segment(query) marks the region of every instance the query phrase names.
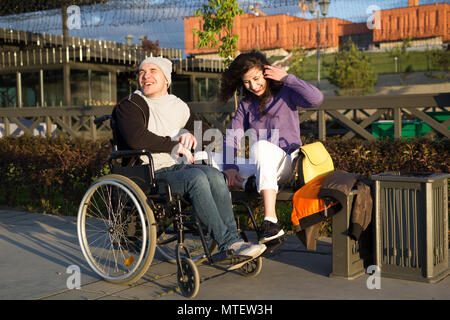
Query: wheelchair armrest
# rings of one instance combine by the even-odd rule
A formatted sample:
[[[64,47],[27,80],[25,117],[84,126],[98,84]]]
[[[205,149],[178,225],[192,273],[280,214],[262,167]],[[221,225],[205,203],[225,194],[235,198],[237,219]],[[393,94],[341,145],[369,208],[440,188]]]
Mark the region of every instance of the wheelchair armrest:
[[[149,159],[151,158],[151,154],[148,151],[144,150],[117,150],[119,151],[115,151],[111,152],[110,157],[111,159],[115,159],[124,157],[135,156],[145,155],[149,157]]]
[[[152,184],[152,188],[156,186],[155,175],[154,165],[152,156],[150,152],[146,150],[119,150],[117,151],[113,151],[111,152],[109,157],[110,167],[112,167],[111,162],[112,164],[112,160],[126,157],[139,156],[143,156],[141,155],[147,156],[149,160],[150,172],[150,180]]]

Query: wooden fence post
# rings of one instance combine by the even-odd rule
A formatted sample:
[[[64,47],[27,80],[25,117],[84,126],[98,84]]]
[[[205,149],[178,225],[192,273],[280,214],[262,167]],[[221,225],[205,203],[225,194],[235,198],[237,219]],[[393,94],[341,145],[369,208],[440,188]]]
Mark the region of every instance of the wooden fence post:
[[[326,127],[325,114],[325,110],[318,110],[318,115],[317,119],[318,123],[318,139],[321,141],[325,142],[326,140]]]
[[[91,115],[89,118],[89,122],[90,128],[91,137],[95,142],[98,138],[97,129],[95,124],[94,122],[95,116]]]
[[[402,131],[401,108],[395,108],[393,109],[394,127],[394,138],[396,139],[400,139],[402,135]]]

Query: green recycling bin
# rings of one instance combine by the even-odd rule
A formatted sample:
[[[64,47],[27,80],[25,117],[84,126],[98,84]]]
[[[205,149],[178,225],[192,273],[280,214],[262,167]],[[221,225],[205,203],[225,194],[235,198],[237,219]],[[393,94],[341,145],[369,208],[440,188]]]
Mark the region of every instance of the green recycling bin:
[[[450,117],[450,111],[440,111],[436,112],[425,112],[425,114],[426,114],[435,120],[439,122],[443,122],[449,119]],[[419,132],[420,136],[422,136],[428,133],[432,130],[430,126],[426,123],[425,122],[421,122]],[[448,127],[449,131],[450,129],[450,124]]]
[[[381,120],[371,123],[371,129],[372,135],[377,138],[382,138],[387,137],[394,138],[394,120]],[[416,137],[420,136],[421,125],[421,121],[411,120],[402,120],[402,139]]]

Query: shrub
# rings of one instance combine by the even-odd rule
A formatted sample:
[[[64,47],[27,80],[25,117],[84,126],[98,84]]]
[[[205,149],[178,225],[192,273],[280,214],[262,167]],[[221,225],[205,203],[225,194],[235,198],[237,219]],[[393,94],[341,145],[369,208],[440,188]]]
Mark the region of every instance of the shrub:
[[[395,139],[389,139],[379,140],[372,142],[360,139],[342,140],[336,139],[329,139],[324,143],[332,158],[336,169],[357,173],[367,177],[374,174],[390,171],[419,172],[450,172],[450,162],[448,161],[450,153],[450,141],[447,139],[441,141],[422,138],[416,138],[403,140]]]
[[[301,79],[304,79],[305,75],[305,64],[306,52],[303,48],[299,47],[295,47],[291,52],[292,56],[288,72],[295,75]]]
[[[0,204],[24,207],[29,210],[53,214],[76,215],[78,206],[86,190],[97,177],[108,173],[107,160],[110,149],[108,141],[93,142],[88,140],[57,138],[48,139],[39,137],[22,136],[17,138],[0,138],[0,172],[2,179],[0,186]],[[366,177],[378,173],[390,171],[425,172],[450,172],[450,140],[434,140],[423,138],[417,138],[405,140],[387,140],[367,141],[359,139],[343,140],[339,138],[328,138],[324,144],[332,157],[336,169],[360,174]],[[292,203],[277,203],[277,213],[281,224],[285,230],[292,230],[291,219]],[[255,199],[251,203],[258,223],[262,220],[264,212],[261,200]],[[323,234],[330,234],[330,224],[324,224],[321,228]],[[304,143],[311,143],[313,139],[303,137]]]
[[[356,45],[350,40],[349,40],[340,52],[335,55],[335,59],[330,68],[329,79],[330,82],[343,90],[336,91],[338,95],[363,95],[372,91],[377,80],[377,76],[374,72],[367,55],[357,49]]]
[[[369,177],[374,174],[391,171],[414,172],[429,173],[434,172],[439,173],[446,172],[450,172],[450,140],[446,139],[441,141],[422,138],[416,138],[405,140],[395,140],[391,139],[372,141],[358,139],[344,140],[337,138],[328,138],[324,144],[331,156],[336,170],[342,170],[359,174],[365,177]],[[293,229],[290,219],[292,210],[292,203],[285,203],[287,204],[277,206],[277,213],[280,223],[286,231]],[[322,223],[320,230],[320,234],[330,236],[331,232],[330,221]],[[259,202],[259,209],[255,211],[258,216],[257,219],[261,220],[263,213],[262,202]],[[311,143],[314,139],[309,138],[307,139],[303,138],[304,143]]]
[[[439,69],[446,71],[450,71],[450,50],[448,49],[446,50],[432,50],[431,53],[431,58],[432,64],[434,68]]]
[[[0,203],[10,206],[21,206],[30,210],[56,214],[75,215],[79,203],[85,191],[94,179],[105,172],[105,163],[110,150],[107,141],[95,142],[79,139],[67,139],[59,137],[50,139],[25,135],[20,137],[8,137],[0,139],[0,174],[3,178],[0,187]]]

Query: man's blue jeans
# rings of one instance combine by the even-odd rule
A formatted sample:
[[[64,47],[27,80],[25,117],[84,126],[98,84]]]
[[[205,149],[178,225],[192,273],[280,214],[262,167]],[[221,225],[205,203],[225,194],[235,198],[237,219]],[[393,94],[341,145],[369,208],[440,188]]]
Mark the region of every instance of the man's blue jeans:
[[[164,179],[169,183],[172,193],[177,193],[186,197],[191,202],[196,213],[201,222],[204,224],[214,240],[218,243],[219,251],[226,250],[231,244],[242,240],[238,233],[234,216],[230,194],[222,173],[218,170],[212,167],[204,165],[186,164],[177,164],[170,167],[155,171],[155,179]]]

